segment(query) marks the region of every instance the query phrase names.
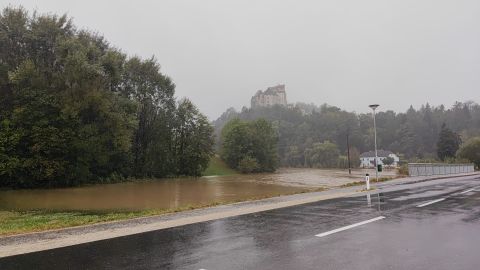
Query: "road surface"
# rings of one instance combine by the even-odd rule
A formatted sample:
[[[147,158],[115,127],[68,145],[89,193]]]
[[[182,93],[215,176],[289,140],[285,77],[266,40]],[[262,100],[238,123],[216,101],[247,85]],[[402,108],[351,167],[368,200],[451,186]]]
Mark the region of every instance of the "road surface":
[[[480,269],[480,179],[459,180],[452,177],[451,181],[439,183],[435,181],[413,186],[380,189],[370,195],[335,199],[252,214],[172,228],[44,251],[8,257],[0,259],[0,269],[192,269],[360,269],[473,269]]]

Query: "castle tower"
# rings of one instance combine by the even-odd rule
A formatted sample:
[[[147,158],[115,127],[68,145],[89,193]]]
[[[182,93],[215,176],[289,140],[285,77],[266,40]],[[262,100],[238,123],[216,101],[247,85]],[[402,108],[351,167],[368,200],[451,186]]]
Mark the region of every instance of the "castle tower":
[[[278,105],[286,106],[287,104],[285,85],[280,85],[274,86],[268,88],[264,91],[259,90],[251,99],[251,108],[260,107],[267,107],[271,106]]]

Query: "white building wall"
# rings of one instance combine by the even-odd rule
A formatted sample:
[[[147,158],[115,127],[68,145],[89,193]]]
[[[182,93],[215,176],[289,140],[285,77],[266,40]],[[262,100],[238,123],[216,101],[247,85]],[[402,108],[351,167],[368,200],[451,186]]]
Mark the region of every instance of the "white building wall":
[[[361,163],[360,166],[366,168],[374,167],[374,163],[375,157],[361,157],[360,159]],[[389,157],[391,157],[394,159],[394,163],[391,165],[397,167],[399,162],[400,161],[398,156],[394,154],[390,154]],[[378,164],[384,165],[382,159],[387,158],[385,157],[378,157]]]

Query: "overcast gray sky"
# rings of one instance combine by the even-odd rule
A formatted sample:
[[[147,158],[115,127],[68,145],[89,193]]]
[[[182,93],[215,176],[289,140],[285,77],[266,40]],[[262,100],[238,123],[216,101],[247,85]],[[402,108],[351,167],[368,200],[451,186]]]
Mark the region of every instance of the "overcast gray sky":
[[[371,102],[380,103],[383,110],[405,111],[411,103],[416,108],[424,103],[452,105],[454,101],[479,100],[480,74],[480,1],[476,0],[346,0],[314,1],[246,0],[230,1],[226,0],[116,1],[87,0],[77,1],[56,0],[26,1],[0,0],[1,6],[22,5],[29,10],[36,9],[40,12],[67,13],[72,16],[76,25],[101,33],[114,45],[130,55],[148,57],[155,55],[162,66],[162,71],[171,77],[177,86],[177,97],[187,96],[211,119],[215,119],[227,108],[249,106],[250,98],[256,91],[279,83],[286,84],[288,102],[327,103],[352,111],[365,112]]]

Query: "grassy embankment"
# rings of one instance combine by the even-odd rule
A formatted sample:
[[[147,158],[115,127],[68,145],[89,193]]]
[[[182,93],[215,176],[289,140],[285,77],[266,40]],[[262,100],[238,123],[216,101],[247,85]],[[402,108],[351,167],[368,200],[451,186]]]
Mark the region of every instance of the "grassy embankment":
[[[203,174],[203,176],[214,176],[231,175],[238,174],[238,172],[228,167],[228,165],[218,157],[216,156],[211,159],[208,167]]]
[[[209,205],[190,206],[173,209],[134,211],[118,211],[106,212],[84,211],[65,211],[43,210],[19,211],[0,211],[0,236],[12,235],[22,233],[35,232],[84,225],[135,218],[140,217],[164,214],[217,205],[220,203],[216,203]]]

